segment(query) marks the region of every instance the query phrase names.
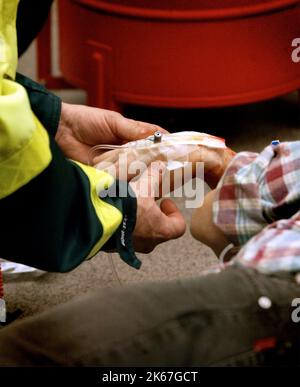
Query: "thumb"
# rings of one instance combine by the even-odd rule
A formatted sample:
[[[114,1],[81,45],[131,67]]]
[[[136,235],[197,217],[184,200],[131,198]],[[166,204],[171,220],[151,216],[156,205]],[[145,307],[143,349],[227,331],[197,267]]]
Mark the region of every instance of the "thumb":
[[[186,228],[186,224],[184,219],[181,213],[173,201],[169,199],[165,199],[161,202],[160,207],[163,215],[163,219],[161,223],[161,227],[164,231],[168,240],[178,238],[182,236],[185,232]]]
[[[122,116],[121,122],[119,128],[119,136],[122,137],[125,142],[134,141],[139,139],[143,139],[153,134],[157,131],[167,134],[168,132],[164,129],[157,125],[131,119],[126,118]]]

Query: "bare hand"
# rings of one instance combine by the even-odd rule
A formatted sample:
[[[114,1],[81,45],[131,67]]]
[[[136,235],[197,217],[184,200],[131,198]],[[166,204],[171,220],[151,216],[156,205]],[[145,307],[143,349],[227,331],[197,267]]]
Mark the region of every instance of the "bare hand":
[[[99,144],[115,144],[120,145],[135,140],[144,138],[151,135],[158,130],[165,132],[163,129],[155,125],[126,118],[119,113],[107,110],[85,106],[62,103],[62,110],[60,122],[56,136],[56,140],[66,157],[89,164],[89,153],[91,148]]]
[[[158,194],[162,177],[166,167],[163,163],[153,163],[138,180],[130,183],[137,197],[137,218],[136,225],[133,236],[134,238],[134,246],[137,252],[149,253],[160,243],[181,237],[185,233],[186,225],[182,215],[174,203],[169,199],[164,199],[158,206],[154,199]]]

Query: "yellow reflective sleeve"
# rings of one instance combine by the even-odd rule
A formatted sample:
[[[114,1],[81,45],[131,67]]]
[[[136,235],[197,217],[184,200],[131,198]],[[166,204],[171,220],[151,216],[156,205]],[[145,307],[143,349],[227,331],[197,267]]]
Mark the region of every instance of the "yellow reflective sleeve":
[[[94,247],[92,249],[87,258],[88,259],[94,256],[100,249],[108,240],[117,229],[122,221],[122,213],[115,207],[107,203],[100,199],[98,195],[101,191],[110,187],[114,182],[114,178],[109,174],[103,171],[98,170],[92,167],[74,161],[84,172],[89,180],[90,184],[90,196],[96,213],[101,224],[102,224],[103,232],[101,237]]]
[[[49,143],[48,134],[38,120],[32,113],[26,91],[23,87],[14,82],[2,79],[2,95],[0,95],[0,199],[10,195],[42,172],[49,164],[52,158]]]
[[[14,79],[17,65],[17,49],[16,26],[16,21],[17,9],[19,0],[0,0],[0,95],[1,93],[2,80],[5,76]]]

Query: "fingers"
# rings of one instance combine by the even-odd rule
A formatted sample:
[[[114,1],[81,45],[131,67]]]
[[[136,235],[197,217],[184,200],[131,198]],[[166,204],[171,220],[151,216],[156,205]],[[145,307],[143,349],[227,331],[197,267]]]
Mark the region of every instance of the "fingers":
[[[178,212],[180,214],[179,210],[176,205],[172,200],[168,199],[165,199],[161,201],[160,207],[162,212],[168,217],[177,216]]]
[[[157,161],[153,163],[143,172],[141,176],[137,176],[131,183],[133,189],[138,197],[149,198],[159,198],[161,195],[161,185],[163,177],[167,167],[165,163],[161,161]]]
[[[64,134],[58,137],[56,137],[56,141],[59,146],[66,157],[80,162],[85,164],[89,164],[89,155],[90,147],[87,145],[78,141],[78,140],[67,133]]]
[[[124,140],[124,142],[135,141],[133,140],[143,139],[153,134],[157,131],[161,131],[163,133],[168,133],[167,131],[159,126],[152,124],[125,118],[125,117],[121,116],[118,121],[116,129],[118,132],[118,136]]]
[[[137,252],[149,253],[154,250],[156,246],[164,242],[181,237],[185,233],[186,225],[184,219],[177,207],[171,200],[167,199],[162,202],[160,208],[151,197],[147,199],[138,199],[138,215],[136,226],[134,233],[134,245]]]
[[[99,163],[104,162],[116,163],[118,160],[123,151],[118,149],[114,149],[116,150],[111,150],[105,151],[101,154],[94,152],[95,155],[91,155],[93,156],[91,161],[93,166],[97,167]]]
[[[186,227],[185,221],[182,215],[174,203],[168,199],[163,200],[159,207],[156,203],[154,199],[156,195],[157,188],[161,186],[161,182],[166,166],[163,162],[152,164],[143,174],[141,178],[136,181],[129,183],[137,196],[137,203],[138,207],[136,225],[134,233],[135,247],[139,252],[149,253],[159,244],[170,240],[178,238],[184,234]]]
[[[156,163],[160,161],[166,161],[166,157],[164,153],[159,151],[159,148],[156,148],[154,152],[144,148],[122,148],[106,152],[93,158],[92,165],[101,170],[103,163],[113,163],[116,172],[116,176],[122,176],[122,180],[130,181],[137,176],[141,176],[141,171],[144,171],[146,167],[150,166],[152,163]]]
[[[185,232],[186,228],[186,224],[184,219],[181,213],[173,201],[169,199],[166,199],[161,202],[160,208],[162,212],[163,216],[162,217],[161,228],[164,234],[165,240],[169,240],[178,238],[182,236]]]

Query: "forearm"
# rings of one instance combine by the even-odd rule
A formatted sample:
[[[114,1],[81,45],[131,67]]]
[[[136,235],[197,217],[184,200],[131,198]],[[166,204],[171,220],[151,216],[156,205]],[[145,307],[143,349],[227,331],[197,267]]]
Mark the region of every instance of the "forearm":
[[[299,160],[300,142],[288,142],[273,146],[268,146],[259,154],[244,152],[237,155],[227,169],[217,188],[213,205],[214,222],[235,246],[242,246],[259,233],[267,226],[275,221],[293,216],[299,210],[300,196],[299,185],[300,175]]]
[[[51,140],[52,162],[39,175],[13,193],[0,200],[1,223],[0,227],[1,233],[0,255],[5,258],[36,267],[44,270],[66,272],[77,266],[86,259],[96,254],[118,228],[122,218],[122,208],[114,207],[114,201],[107,203],[97,197],[96,186],[95,182],[90,181],[88,175],[77,165],[65,159],[53,140]],[[106,179],[104,175],[98,180],[104,184],[110,184],[110,178]]]
[[[240,241],[244,230],[243,226],[251,224],[251,233],[258,233],[267,223],[263,217],[259,193],[259,189],[254,187],[253,183],[257,183],[260,177],[253,164],[256,160],[258,155],[254,153],[245,153],[238,153],[228,164],[222,176],[219,176],[217,187],[206,195],[203,205],[193,213],[191,228],[192,235],[199,240],[213,249],[218,257],[228,244],[233,243],[236,247],[241,245]],[[249,202],[252,206],[246,206],[244,211],[239,206]],[[252,201],[255,197],[255,203]],[[241,171],[243,172],[240,178]]]
[[[265,227],[274,222],[293,217],[299,210],[300,201],[299,186],[300,177],[299,158],[300,142],[291,142],[265,148],[261,154],[246,152],[238,154],[232,161],[225,172],[216,189],[207,195],[203,206],[194,212],[192,224],[192,232],[195,237],[213,248],[218,254],[227,243],[232,243],[237,247],[241,247],[262,231]]]
[[[193,237],[211,248],[215,253],[218,256],[229,243],[228,239],[225,236],[219,228],[214,224],[213,219],[213,211],[212,207],[215,193],[215,189],[206,195],[202,206],[195,210],[192,217],[190,229],[191,233]]]

